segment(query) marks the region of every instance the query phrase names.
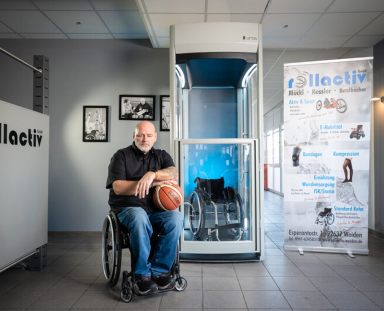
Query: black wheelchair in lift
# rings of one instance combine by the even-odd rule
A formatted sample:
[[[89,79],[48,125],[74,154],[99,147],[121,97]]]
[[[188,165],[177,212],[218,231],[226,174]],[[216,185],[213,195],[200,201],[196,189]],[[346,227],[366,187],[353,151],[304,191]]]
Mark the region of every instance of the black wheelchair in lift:
[[[122,256],[122,249],[129,249],[131,254],[131,272],[124,271],[122,276],[121,295],[121,299],[125,302],[130,302],[135,294],[139,296],[143,296],[142,294],[136,293],[134,289],[135,281],[135,262],[130,247],[130,237],[127,228],[123,225],[121,225],[117,215],[111,210],[104,220],[102,236],[102,263],[104,275],[111,287],[115,286],[118,282],[120,277]],[[146,295],[174,290],[179,291],[184,291],[187,286],[187,280],[180,276],[179,253],[179,248],[177,247],[175,259],[170,272],[175,279],[175,287],[161,290]],[[151,238],[151,245],[155,245],[155,244],[159,235],[154,232]]]
[[[185,202],[185,206],[189,206],[189,212],[188,217],[190,229],[193,235],[196,240],[212,241],[213,237],[220,242],[220,231],[222,236],[227,240],[242,240],[245,236],[245,212],[243,202],[241,197],[234,187],[224,187],[224,178],[216,179],[205,179],[197,177],[194,182],[197,182],[197,186],[189,197],[189,202]]]

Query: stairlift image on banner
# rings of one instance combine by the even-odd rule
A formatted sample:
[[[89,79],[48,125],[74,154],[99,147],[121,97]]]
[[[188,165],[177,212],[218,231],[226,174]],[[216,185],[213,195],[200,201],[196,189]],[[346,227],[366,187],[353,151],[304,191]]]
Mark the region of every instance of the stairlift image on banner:
[[[371,100],[373,57],[365,58],[335,60],[289,64],[284,64],[284,195],[285,237],[284,250],[294,250],[368,254],[368,214]]]

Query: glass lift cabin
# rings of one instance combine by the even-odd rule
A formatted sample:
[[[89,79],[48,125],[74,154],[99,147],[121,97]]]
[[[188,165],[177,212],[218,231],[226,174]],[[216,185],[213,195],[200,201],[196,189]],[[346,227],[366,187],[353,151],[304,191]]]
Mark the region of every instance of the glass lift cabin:
[[[185,225],[180,242],[180,258],[185,260],[210,261],[262,260],[264,255],[263,194],[263,161],[261,153],[263,132],[262,77],[262,65],[261,25],[245,23],[197,23],[171,26],[170,45],[170,127],[171,153],[179,170],[180,185],[184,193],[184,203],[180,208],[185,220]]]

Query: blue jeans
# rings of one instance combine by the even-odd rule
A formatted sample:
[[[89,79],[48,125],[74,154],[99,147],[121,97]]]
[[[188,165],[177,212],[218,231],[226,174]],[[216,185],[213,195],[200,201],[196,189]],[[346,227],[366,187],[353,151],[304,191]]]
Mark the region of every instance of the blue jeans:
[[[176,253],[178,240],[184,225],[184,220],[182,214],[177,211],[157,211],[153,213],[147,213],[142,207],[125,207],[118,215],[120,222],[127,227],[130,234],[131,248],[135,261],[135,273],[136,277],[147,276],[156,276],[162,273],[167,273],[172,268]],[[150,238],[153,232],[154,227],[159,234],[158,242],[154,249],[152,257],[149,258],[151,249]]]

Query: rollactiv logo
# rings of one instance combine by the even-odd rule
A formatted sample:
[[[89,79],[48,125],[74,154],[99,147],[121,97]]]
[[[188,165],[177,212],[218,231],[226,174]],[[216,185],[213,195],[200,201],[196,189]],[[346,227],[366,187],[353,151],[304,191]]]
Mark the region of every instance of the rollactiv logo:
[[[20,145],[23,146],[40,147],[42,140],[43,136],[43,132],[41,130],[33,129],[29,129],[25,132],[21,132],[19,133],[14,130],[8,130],[8,124],[4,124],[0,123],[0,144]]]

